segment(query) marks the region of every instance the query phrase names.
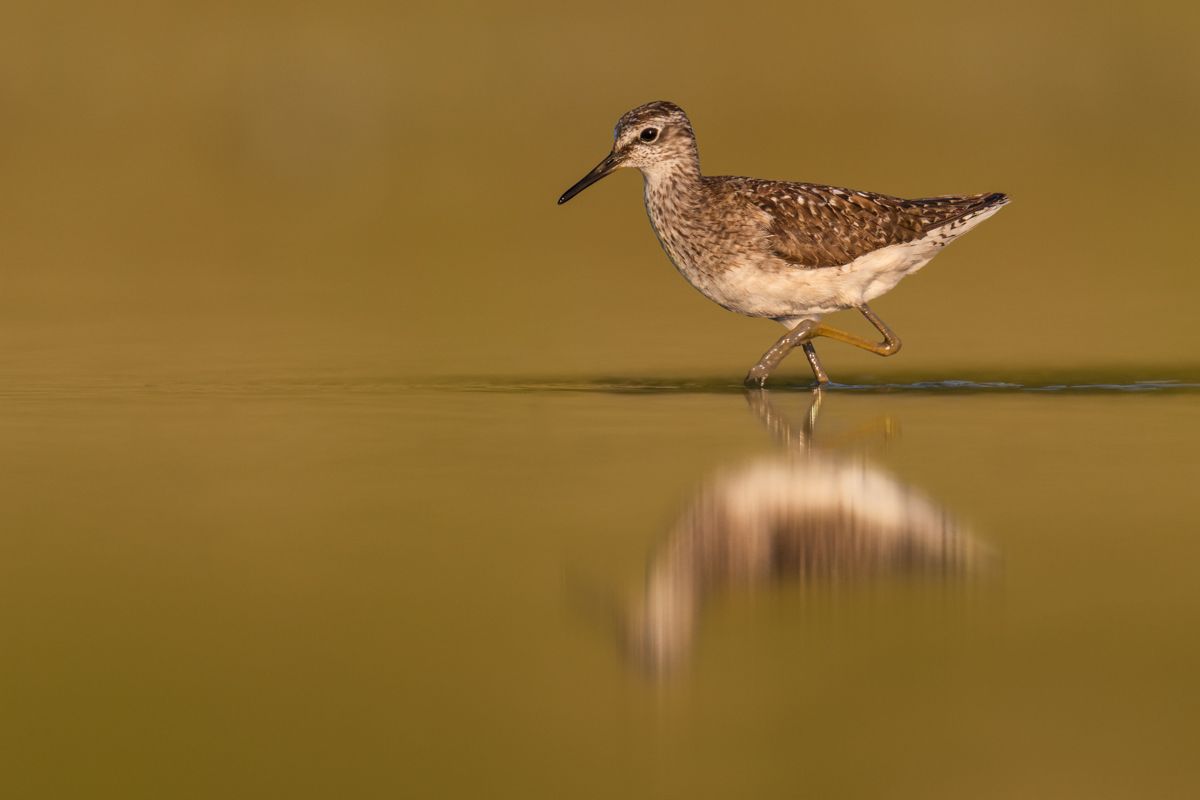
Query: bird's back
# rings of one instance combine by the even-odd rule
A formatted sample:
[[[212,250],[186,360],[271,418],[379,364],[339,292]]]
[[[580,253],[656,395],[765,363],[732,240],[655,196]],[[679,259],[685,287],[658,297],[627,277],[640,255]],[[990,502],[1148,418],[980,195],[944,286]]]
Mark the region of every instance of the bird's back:
[[[882,248],[938,236],[944,245],[971,227],[967,222],[1008,202],[1008,198],[1000,193],[943,196],[915,199],[905,199],[876,193],[815,184],[722,176],[703,179],[713,200],[721,205],[757,210],[767,229],[770,255],[798,267],[811,269],[841,266]]]

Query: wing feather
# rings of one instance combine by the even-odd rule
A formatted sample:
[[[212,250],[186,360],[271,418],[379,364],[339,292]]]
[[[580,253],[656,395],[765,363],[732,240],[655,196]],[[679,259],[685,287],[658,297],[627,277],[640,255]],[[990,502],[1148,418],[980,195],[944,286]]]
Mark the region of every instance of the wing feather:
[[[877,249],[920,239],[930,231],[963,216],[1008,201],[1003,194],[953,195],[909,200],[875,193],[814,184],[726,177],[710,179],[719,183],[720,190],[765,212],[769,245],[776,256],[799,267],[812,269],[844,265]]]

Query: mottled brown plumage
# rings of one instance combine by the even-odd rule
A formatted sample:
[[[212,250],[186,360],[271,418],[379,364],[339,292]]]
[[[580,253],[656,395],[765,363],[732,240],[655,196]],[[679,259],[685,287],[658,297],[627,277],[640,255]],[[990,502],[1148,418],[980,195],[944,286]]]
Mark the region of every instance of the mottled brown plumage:
[[[728,193],[741,198],[770,215],[768,230],[773,239],[771,252],[789,263],[808,268],[836,267],[847,264],[864,255],[884,247],[918,240],[933,230],[973,212],[981,211],[1005,200],[1004,195],[992,194],[905,199],[875,193],[814,184],[735,177],[706,178],[716,192]]]
[[[1009,202],[1001,193],[908,199],[824,185],[701,174],[694,130],[684,111],[672,102],[656,101],[628,111],[616,124],[612,151],[600,164],[559,199],[560,205],[620,166],[638,168],[645,178],[645,203],[651,223],[666,254],[688,282],[713,301],[739,314],[775,319],[790,330],[760,361],[747,378],[760,386],[789,350],[802,344],[819,382],[826,381],[810,339],[826,335],[885,356],[899,351],[900,340],[870,311],[866,303],[892,289],[901,279],[923,267],[939,250]],[[847,308],[858,308],[885,336],[877,345],[820,324],[822,316]]]

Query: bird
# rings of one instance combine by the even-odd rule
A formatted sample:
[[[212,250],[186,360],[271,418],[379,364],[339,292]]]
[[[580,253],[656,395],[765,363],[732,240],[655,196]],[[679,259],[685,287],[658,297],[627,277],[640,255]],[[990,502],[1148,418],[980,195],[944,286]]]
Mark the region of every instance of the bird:
[[[600,163],[559,197],[559,206],[619,168],[638,168],[644,179],[644,205],[658,241],[673,265],[692,286],[721,307],[744,316],[773,319],[788,329],[745,375],[747,387],[764,388],[770,375],[794,348],[802,347],[819,388],[830,382],[812,343],[818,336],[842,342],[882,356],[895,355],[902,341],[867,305],[929,262],[940,250],[1009,203],[1008,195],[998,192],[909,199],[821,184],[702,174],[695,132],[687,114],[676,103],[660,100],[641,105],[623,114],[614,128],[612,150]],[[822,323],[824,316],[844,309],[857,309],[883,337],[876,343]]]

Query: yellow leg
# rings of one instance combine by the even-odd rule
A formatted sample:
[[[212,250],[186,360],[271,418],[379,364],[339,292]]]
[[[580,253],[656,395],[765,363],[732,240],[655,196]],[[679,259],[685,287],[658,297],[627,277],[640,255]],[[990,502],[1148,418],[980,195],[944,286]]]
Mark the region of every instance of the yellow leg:
[[[762,357],[746,376],[745,385],[763,389],[769,376],[791,350],[798,346],[802,347],[819,386],[830,381],[821,365],[811,340],[818,336],[834,339],[883,356],[893,355],[901,349],[901,341],[882,320],[871,311],[867,304],[856,307],[885,338],[881,343],[874,343],[839,329],[805,320],[794,329],[784,334]]]
[[[857,308],[864,316],[885,338],[882,342],[874,343],[857,336],[823,324],[819,325],[813,333],[814,336],[821,336],[843,342],[882,356],[891,356],[898,352],[902,344],[900,340],[890,328],[864,304]]]

